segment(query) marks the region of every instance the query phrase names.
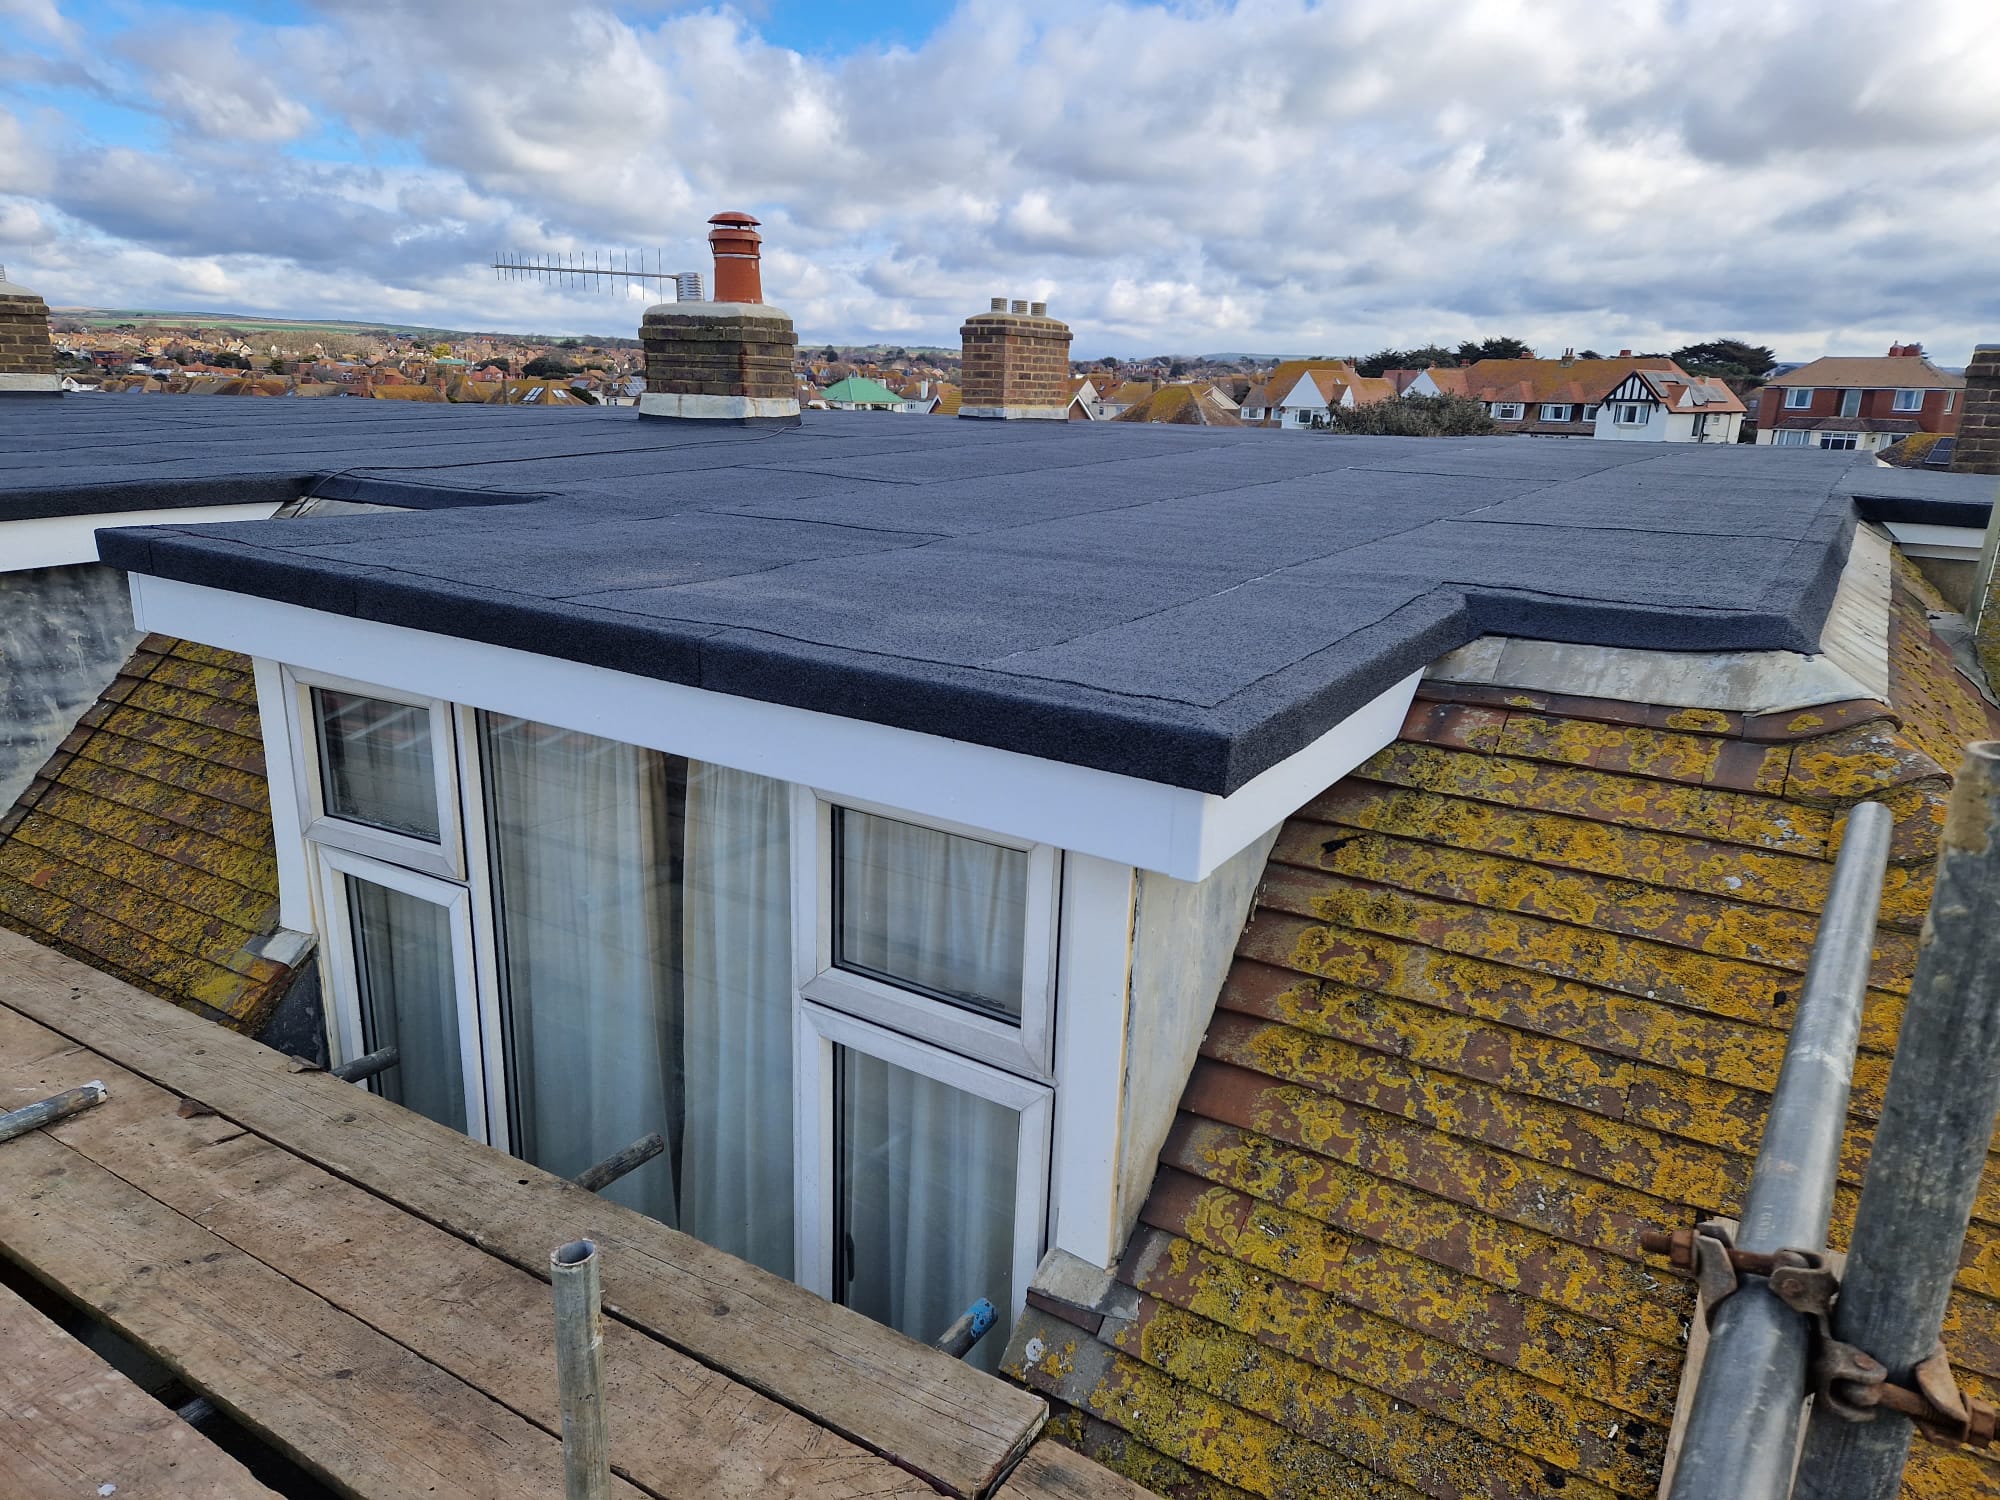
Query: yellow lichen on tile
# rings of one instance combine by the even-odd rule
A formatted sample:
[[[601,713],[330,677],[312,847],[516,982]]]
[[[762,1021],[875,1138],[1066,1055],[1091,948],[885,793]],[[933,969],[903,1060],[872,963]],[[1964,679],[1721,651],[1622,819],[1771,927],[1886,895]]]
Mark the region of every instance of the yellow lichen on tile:
[[[247,658],[149,636],[0,824],[0,922],[166,998],[254,1030],[276,1001],[289,972],[253,952],[256,941],[277,926],[277,874],[253,682]]]
[[[1308,804],[1281,832],[1120,1277],[1140,1299],[1137,1315],[1104,1320],[1112,1363],[1072,1371],[1081,1405],[1215,1479],[1273,1496],[1328,1489],[1302,1444],[1433,1496],[1653,1495],[1693,1299],[1687,1280],[1636,1252],[1638,1231],[1740,1210],[1849,807],[1864,796],[1887,804],[1896,820],[1830,1235],[1838,1247],[1850,1229],[1910,976],[1947,789],[1938,746],[1984,717],[1959,694],[1943,647],[1905,612],[1895,713],[1852,704],[1791,715],[1783,730],[1700,709],[1553,708],[1529,695],[1450,702],[1433,686],[1398,742]],[[1981,1188],[1946,1331],[1968,1391],[2000,1386],[2000,1164]],[[2000,1493],[1992,1461],[1924,1449],[1907,1494]],[[1280,1429],[1253,1461],[1210,1435],[1257,1419]],[[1199,1414],[1200,1433],[1177,1425],[1169,1406]]]

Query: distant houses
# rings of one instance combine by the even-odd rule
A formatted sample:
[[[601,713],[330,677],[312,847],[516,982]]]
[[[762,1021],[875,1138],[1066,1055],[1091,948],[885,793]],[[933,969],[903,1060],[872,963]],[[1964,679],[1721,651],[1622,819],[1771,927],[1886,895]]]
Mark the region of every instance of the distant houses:
[[[1756,440],[1759,445],[1844,450],[1876,451],[1913,434],[1951,435],[1957,432],[1965,380],[1935,367],[1918,344],[1898,344],[1881,357],[1825,357],[1797,367],[1772,379],[1760,390]]]
[[[1636,356],[1627,351],[1614,358],[1488,359],[1460,368],[1436,368],[1419,372],[1402,390],[1408,396],[1456,395],[1477,401],[1503,430],[1538,435],[1628,441],[1723,443],[1737,442],[1746,407],[1721,379],[1691,375],[1667,356]]]

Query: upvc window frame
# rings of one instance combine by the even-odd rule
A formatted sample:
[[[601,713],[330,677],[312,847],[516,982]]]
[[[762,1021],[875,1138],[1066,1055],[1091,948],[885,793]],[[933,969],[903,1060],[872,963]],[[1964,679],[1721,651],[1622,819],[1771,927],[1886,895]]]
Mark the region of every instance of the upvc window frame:
[[[1571,420],[1573,408],[1572,404],[1556,403],[1543,403],[1540,408],[1540,420],[1554,422],[1567,422]]]
[[[1897,413],[1922,412],[1926,392],[1920,388],[1900,388],[1895,391],[1891,409]]]
[[[1525,416],[1525,408],[1522,402],[1497,402],[1492,404],[1491,411],[1492,418],[1497,421],[1516,421],[1523,420]]]
[[[460,786],[460,755],[452,705],[443,700],[387,689],[376,684],[285,665],[282,676],[300,825],[304,838],[314,845],[343,849],[458,882],[465,882],[467,871]],[[437,842],[335,815],[327,810],[318,728],[311,690],[318,688],[428,710],[434,783],[440,836]]]
[[[1812,440],[1813,435],[1808,429],[1794,428],[1781,428],[1774,431],[1773,446],[1804,447],[1813,446]]]
[[[957,1054],[1046,1084],[1054,1079],[1054,1010],[1061,862],[1055,847],[999,835],[988,830],[918,815],[891,806],[832,796],[794,783],[791,817],[795,986],[801,999],[857,1017]],[[1022,965],[1021,1022],[1017,1026],[922,992],[834,966],[834,844],[832,823],[836,807],[1027,853],[1028,859]]]
[[[1851,418],[1860,416],[1865,392],[1860,388],[1844,388],[1840,393],[1835,415],[1842,418]]]
[[[1646,426],[1649,420],[1649,412],[1645,403],[1621,402],[1614,406],[1614,426]]]
[[[1010,1109],[1018,1118],[1011,1317],[1018,1317],[1047,1239],[1053,1139],[1054,1089],[823,1005],[804,1000],[797,1008],[795,1023],[794,1281],[828,1301],[838,1301],[834,1272],[836,1197],[835,1047],[841,1045]],[[911,1335],[928,1339],[941,1329]]]
[[[328,1026],[335,1064],[353,1060],[367,1052],[362,1019],[349,880],[365,881],[443,908],[450,926],[460,1057],[468,1136],[506,1150],[504,1113],[496,1123],[494,1094],[483,1033],[488,1008],[481,969],[477,961],[471,893],[465,885],[323,843],[313,850],[324,939]]]
[[[1581,420],[1594,423],[1597,419],[1600,409],[1601,403],[1585,403],[1582,408]]]
[[[1855,431],[1820,431],[1818,435],[1818,447],[1824,451],[1854,451],[1858,449],[1861,435]]]
[[[1795,410],[1810,409],[1814,398],[1814,388],[1802,387],[1786,387],[1783,405],[1785,409]]]

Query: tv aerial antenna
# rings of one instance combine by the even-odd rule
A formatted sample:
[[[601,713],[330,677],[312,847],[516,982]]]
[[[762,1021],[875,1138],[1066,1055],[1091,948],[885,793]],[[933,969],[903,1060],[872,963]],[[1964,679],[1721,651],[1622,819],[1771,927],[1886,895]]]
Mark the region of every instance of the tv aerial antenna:
[[[702,301],[703,283],[700,271],[666,271],[663,251],[625,250],[577,252],[500,252],[490,264],[499,280],[531,280],[565,289],[626,294],[635,287],[651,290],[654,285],[671,286],[678,301]]]

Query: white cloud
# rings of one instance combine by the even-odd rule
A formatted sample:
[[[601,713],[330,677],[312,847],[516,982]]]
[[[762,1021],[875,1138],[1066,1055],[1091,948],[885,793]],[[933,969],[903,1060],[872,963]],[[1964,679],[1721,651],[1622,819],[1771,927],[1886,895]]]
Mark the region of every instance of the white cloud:
[[[2000,196],[2000,7],[1931,0],[1828,9],[1818,0],[1485,0],[1442,9],[1398,0],[1137,6],[967,0],[923,46],[810,57],[773,44],[761,6],[370,3],[325,6],[303,27],[225,22],[155,7],[111,48],[92,46],[87,8],[0,0],[29,42],[0,78],[0,249],[60,301],[143,306],[176,294],[299,313],[621,332],[630,306],[492,278],[482,267],[494,248],[658,247],[670,267],[703,264],[707,213],[744,207],[766,219],[768,293],[795,315],[803,337],[954,341],[959,320],[996,294],[1044,297],[1077,328],[1079,350],[1342,350],[1506,332],[1549,346],[1656,347],[1721,333],[1754,335],[1794,358],[1920,337],[1949,362],[2000,331],[2000,288],[1990,272]],[[58,86],[147,112],[158,137],[103,143],[46,98]]]

